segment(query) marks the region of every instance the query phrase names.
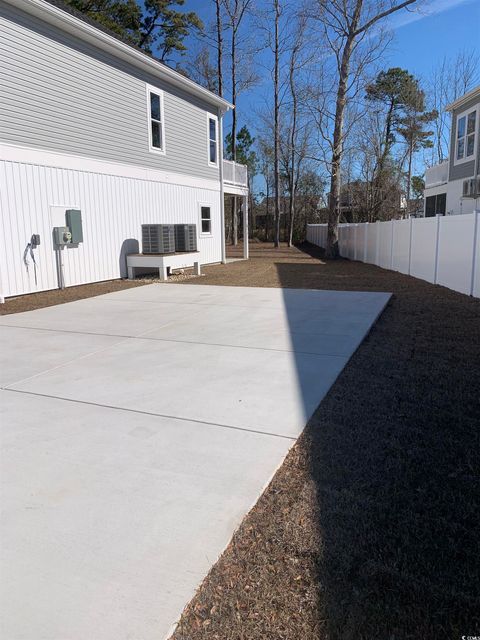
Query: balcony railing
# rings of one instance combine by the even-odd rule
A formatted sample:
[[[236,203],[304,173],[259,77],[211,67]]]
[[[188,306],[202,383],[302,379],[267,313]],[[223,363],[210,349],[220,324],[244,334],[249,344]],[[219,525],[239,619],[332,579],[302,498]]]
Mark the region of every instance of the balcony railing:
[[[436,186],[444,184],[448,182],[448,172],[449,164],[448,160],[426,169],[425,174],[425,187],[427,188]]]
[[[242,164],[227,160],[223,160],[223,180],[225,183],[241,187],[248,187],[247,166]]]

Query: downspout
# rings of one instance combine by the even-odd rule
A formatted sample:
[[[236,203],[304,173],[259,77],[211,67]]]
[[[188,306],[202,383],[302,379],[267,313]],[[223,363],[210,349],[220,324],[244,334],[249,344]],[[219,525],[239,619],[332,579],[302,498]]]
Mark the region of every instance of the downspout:
[[[225,228],[225,218],[224,195],[223,163],[223,117],[225,112],[219,109],[218,113],[219,119],[219,167],[220,189],[220,207],[221,225],[221,262],[226,265],[226,251]]]
[[[6,303],[5,302],[5,298],[3,294],[2,277],[0,271],[0,304]]]

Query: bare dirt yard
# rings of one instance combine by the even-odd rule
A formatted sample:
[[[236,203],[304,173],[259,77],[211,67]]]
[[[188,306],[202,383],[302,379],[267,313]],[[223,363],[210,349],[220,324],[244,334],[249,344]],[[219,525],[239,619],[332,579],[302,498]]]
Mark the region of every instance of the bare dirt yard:
[[[351,640],[454,639],[480,634],[479,508],[480,504],[480,300],[370,265],[343,260],[325,261],[320,250],[307,245],[302,250],[252,245],[250,261],[207,267],[200,284],[389,291],[395,294],[386,310],[333,386],[277,474],[187,608],[173,637],[177,640]]]

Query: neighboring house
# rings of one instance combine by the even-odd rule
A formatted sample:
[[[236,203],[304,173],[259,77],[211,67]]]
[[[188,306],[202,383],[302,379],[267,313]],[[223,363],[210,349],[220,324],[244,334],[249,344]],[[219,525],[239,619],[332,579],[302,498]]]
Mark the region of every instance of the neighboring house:
[[[125,254],[141,251],[141,224],[146,223],[196,223],[200,263],[225,261],[223,194],[228,193],[248,197],[246,167],[222,161],[222,117],[231,104],[111,34],[57,0],[0,0],[0,72],[1,76],[0,163],[0,298],[58,287],[58,260],[63,261],[64,282],[68,286],[126,276]],[[64,226],[66,210],[81,210],[84,241],[56,252],[52,228]],[[33,234],[40,235],[40,245],[30,255],[28,244]]]
[[[453,215],[480,211],[480,146],[479,142],[480,130],[480,85],[456,100],[446,108],[452,114],[449,159],[426,170],[424,199],[425,203],[425,216],[444,215]]]

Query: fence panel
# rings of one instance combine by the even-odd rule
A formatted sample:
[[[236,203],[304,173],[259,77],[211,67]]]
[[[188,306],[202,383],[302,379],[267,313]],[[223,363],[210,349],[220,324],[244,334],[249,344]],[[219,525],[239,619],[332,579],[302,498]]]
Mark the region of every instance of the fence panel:
[[[340,255],[404,273],[433,283],[437,283],[457,291],[480,298],[480,212],[475,213],[444,217],[424,218],[386,222],[347,224],[339,224],[339,245]],[[307,238],[315,244],[326,247],[327,225],[307,225]]]
[[[338,239],[339,251],[341,257],[347,257],[349,232],[348,231],[348,225],[340,225],[338,229],[338,235],[339,241]]]
[[[476,297],[480,298],[480,213],[476,213],[476,231],[475,250],[473,270],[472,279],[472,295]]]
[[[410,252],[410,237],[412,220],[408,219],[409,220],[399,220],[393,222],[392,258],[392,269],[405,274],[409,274]]]
[[[434,283],[436,271],[437,240],[438,220],[435,216],[428,218],[424,218],[412,219],[412,234],[411,249],[410,274],[415,277]]]
[[[355,253],[355,259],[360,261],[365,262],[366,258],[365,252],[366,246],[367,229],[368,225],[366,223],[362,224],[358,224],[356,230]]]
[[[378,223],[372,223],[367,226],[367,250],[366,261],[367,263],[376,264],[377,260],[377,254],[378,232],[379,227]]]
[[[471,294],[473,260],[474,256],[475,215],[465,214],[440,218],[438,248],[437,283],[466,294]]]
[[[392,222],[388,221],[389,222],[376,222],[379,226],[379,237],[378,260],[377,265],[386,269],[391,269],[392,255]]]
[[[347,250],[347,258],[351,260],[355,260],[355,251],[356,233],[356,229],[357,225],[352,223],[349,227],[348,249]]]

